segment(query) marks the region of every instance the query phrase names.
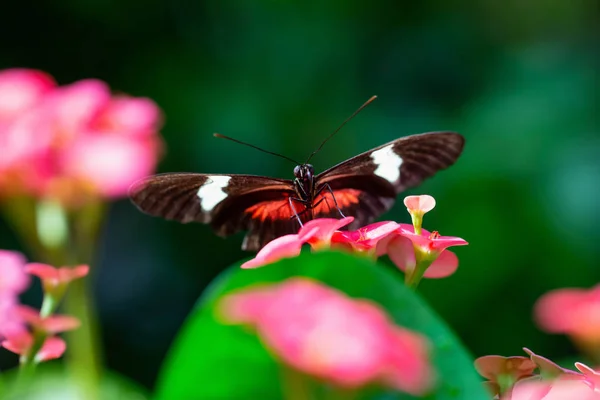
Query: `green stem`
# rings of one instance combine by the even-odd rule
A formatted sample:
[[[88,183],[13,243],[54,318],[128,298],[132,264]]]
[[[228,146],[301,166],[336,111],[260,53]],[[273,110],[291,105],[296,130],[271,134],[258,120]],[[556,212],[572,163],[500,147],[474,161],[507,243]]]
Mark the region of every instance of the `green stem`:
[[[99,397],[98,393],[101,375],[101,362],[100,349],[97,325],[97,319],[94,310],[93,304],[88,287],[88,280],[84,279],[72,282],[69,287],[69,291],[66,297],[65,304],[67,313],[75,316],[80,319],[81,325],[78,329],[68,332],[67,337],[69,345],[69,351],[67,354],[67,366],[77,382],[81,383],[85,399],[93,400]]]
[[[357,390],[353,389],[340,388],[336,387],[337,388],[332,388],[332,389],[327,397],[328,399],[335,400],[353,400],[357,398],[358,394]]]
[[[286,400],[310,400],[312,397],[307,379],[299,372],[287,367],[283,367],[282,374],[283,398]]]
[[[416,289],[418,285],[423,277],[427,269],[433,262],[436,258],[427,257],[423,257],[419,249],[415,249],[416,266],[411,272],[406,274],[405,278],[405,282],[406,286],[412,289]]]
[[[24,219],[25,213],[13,214],[15,226],[28,226],[20,231],[25,241],[35,252],[38,258],[56,267],[84,264],[91,264],[98,232],[104,209],[100,203],[91,204],[76,212],[69,212],[56,202],[42,200],[34,209],[38,213],[31,213],[38,218],[32,221]],[[94,310],[89,288],[89,277],[71,283],[65,297],[66,312],[81,320],[81,327],[67,334],[68,350],[66,359],[68,368],[79,388],[78,398],[93,400],[99,398],[99,391],[101,371],[100,344],[97,332],[97,320]],[[58,296],[45,296],[41,311],[42,317],[52,314],[56,309],[63,295]],[[23,374],[29,374],[34,367],[35,354],[41,348],[36,341],[31,353],[26,357]],[[51,236],[54,231],[58,236]]]

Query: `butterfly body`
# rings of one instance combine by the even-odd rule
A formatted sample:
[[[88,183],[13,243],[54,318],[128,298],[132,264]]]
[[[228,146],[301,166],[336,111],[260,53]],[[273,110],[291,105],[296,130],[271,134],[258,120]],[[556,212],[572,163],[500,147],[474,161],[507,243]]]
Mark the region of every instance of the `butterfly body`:
[[[462,152],[464,139],[461,135],[451,132],[435,132],[400,138],[354,157],[316,175],[312,164],[299,164],[294,169],[294,180],[248,175],[202,174],[188,173],[162,174],[143,179],[131,186],[130,196],[135,205],[141,210],[149,214],[184,223],[195,222],[210,224],[218,235],[227,236],[242,230],[248,232],[242,245],[243,249],[255,251],[277,237],[296,232],[301,224],[314,218],[352,216],[356,219],[349,229],[354,229],[372,221],[392,206],[398,194],[453,164]]]

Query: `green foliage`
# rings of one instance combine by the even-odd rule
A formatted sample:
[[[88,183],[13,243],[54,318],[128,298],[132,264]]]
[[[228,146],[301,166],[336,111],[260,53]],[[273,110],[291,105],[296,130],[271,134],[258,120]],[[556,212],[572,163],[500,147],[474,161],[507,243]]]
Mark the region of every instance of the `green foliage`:
[[[222,325],[215,320],[214,307],[219,298],[233,290],[264,282],[277,282],[293,276],[303,276],[310,277],[343,291],[353,297],[371,299],[387,310],[397,324],[424,334],[432,341],[434,362],[440,378],[436,394],[427,398],[443,400],[470,400],[485,399],[486,395],[474,370],[471,357],[448,327],[420,298],[401,283],[401,276],[367,259],[355,257],[347,254],[329,252],[325,253],[303,253],[300,257],[283,260],[275,264],[254,270],[242,270],[235,266],[225,272],[208,289],[184,325],[163,369],[158,391],[158,398],[166,400],[182,398],[277,399],[282,397],[279,379],[281,371],[253,333],[243,327]],[[364,398],[406,399],[406,395],[379,392]]]
[[[68,371],[58,362],[47,362],[39,365],[35,370],[35,374],[26,379],[20,376],[16,369],[3,373],[0,385],[0,400],[24,400],[59,399],[84,399],[82,381],[77,373],[73,371]],[[149,392],[122,375],[109,371],[104,371],[97,399],[124,400],[145,400],[150,398]]]

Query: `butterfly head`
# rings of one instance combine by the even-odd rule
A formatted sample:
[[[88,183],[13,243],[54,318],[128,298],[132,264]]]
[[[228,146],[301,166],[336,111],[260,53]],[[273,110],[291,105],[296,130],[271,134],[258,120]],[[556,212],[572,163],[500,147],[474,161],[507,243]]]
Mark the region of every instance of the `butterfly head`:
[[[302,165],[297,165],[294,169],[294,175],[298,180],[303,181],[308,181],[313,179],[314,173],[314,169],[312,165],[310,164],[300,164]]]

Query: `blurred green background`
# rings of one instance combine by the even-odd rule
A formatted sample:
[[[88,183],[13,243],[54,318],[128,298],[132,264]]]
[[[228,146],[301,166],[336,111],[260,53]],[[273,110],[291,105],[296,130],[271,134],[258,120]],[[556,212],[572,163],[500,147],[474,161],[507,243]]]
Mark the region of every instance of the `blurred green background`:
[[[439,206],[425,218],[425,228],[465,238],[471,245],[457,250],[461,263],[457,274],[447,279],[422,283],[422,294],[451,325],[475,355],[495,354],[516,355],[524,345],[555,360],[574,355],[576,351],[565,337],[544,335],[532,322],[532,305],[541,294],[553,288],[568,286],[590,287],[600,281],[599,255],[600,140],[598,118],[599,16],[596,2],[584,0],[373,2],[351,0],[320,2],[254,1],[59,0],[52,2],[10,2],[2,5],[0,68],[27,67],[46,70],[62,84],[89,77],[104,79],[117,91],[153,98],[165,112],[165,152],[160,172],[252,173],[291,178],[293,164],[211,136],[213,132],[223,133],[302,160],[359,105],[375,93],[380,98],[342,130],[313,161],[319,171],[361,152],[404,135],[437,130],[454,130],[466,135],[467,145],[459,163],[411,192],[432,194]],[[96,267],[95,293],[101,320],[105,359],[109,367],[151,387],[171,341],[205,286],[225,267],[249,255],[240,251],[241,235],[224,240],[215,236],[207,226],[176,224],[142,215],[126,199],[113,205],[106,223]],[[0,249],[22,249],[15,234],[0,220]],[[401,200],[384,218],[409,222]],[[0,352],[0,370],[16,364],[16,357]],[[39,288],[33,288],[24,300],[37,305]]]

